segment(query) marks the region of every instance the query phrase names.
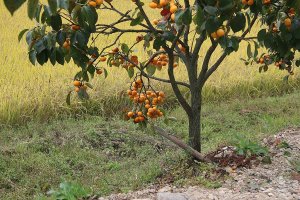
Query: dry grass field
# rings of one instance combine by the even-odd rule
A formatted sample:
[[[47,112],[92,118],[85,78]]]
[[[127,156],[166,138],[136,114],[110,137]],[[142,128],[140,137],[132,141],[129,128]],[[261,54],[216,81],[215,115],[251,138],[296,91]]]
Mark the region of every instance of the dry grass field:
[[[72,78],[79,69],[71,63],[65,66],[52,66],[48,64],[44,66],[33,66],[29,63],[26,52],[27,46],[23,39],[20,44],[17,39],[18,33],[25,28],[30,27],[35,24],[27,19],[25,6],[12,17],[4,7],[3,1],[0,1],[0,26],[1,30],[0,39],[0,83],[1,87],[0,98],[0,125],[11,125],[20,124],[32,120],[44,121],[51,118],[57,118],[62,116],[74,114],[74,108],[72,111],[65,103],[65,98],[68,91],[72,90]],[[244,98],[266,96],[274,96],[299,87],[299,77],[298,72],[287,85],[282,80],[286,72],[279,72],[272,69],[266,73],[259,74],[258,70],[258,66],[245,66],[240,58],[246,56],[246,44],[242,45],[239,52],[233,54],[227,58],[220,68],[209,81],[204,92],[204,99],[208,101],[218,101],[231,98]],[[120,103],[111,99],[117,99],[121,91],[125,89],[130,81],[124,69],[110,68],[108,66],[109,75],[107,79],[98,76],[90,82],[96,87],[89,92],[93,100],[93,106],[89,108],[85,108],[79,104],[72,98],[73,107],[79,108],[80,112],[90,112],[91,110],[100,114],[109,109],[115,108],[120,109],[120,106],[115,105]],[[186,80],[185,69],[182,64],[176,70],[177,79],[182,80]],[[108,42],[113,40],[113,36],[106,38],[100,38],[97,44],[100,48]],[[99,20],[103,22],[110,20],[112,15],[104,12],[100,14]],[[156,87],[166,90],[168,95],[173,95],[168,85],[157,83]],[[129,9],[131,3],[116,3],[114,4],[122,10]],[[136,37],[132,35],[121,37],[121,42],[132,42]],[[141,48],[136,50],[136,54],[140,57],[145,57]],[[152,10],[148,12],[151,19],[156,17]],[[157,74],[160,76],[166,76],[165,69]],[[214,55],[212,59],[213,60],[219,55]]]

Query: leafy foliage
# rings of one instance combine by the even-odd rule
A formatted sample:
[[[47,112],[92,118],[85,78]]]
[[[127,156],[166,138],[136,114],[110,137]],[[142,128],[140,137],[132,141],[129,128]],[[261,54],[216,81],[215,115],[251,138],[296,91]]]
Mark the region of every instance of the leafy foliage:
[[[236,150],[238,154],[248,156],[254,156],[252,155],[261,156],[266,156],[268,155],[268,151],[266,147],[261,146],[259,143],[240,137],[237,136],[237,138],[235,144]]]
[[[299,173],[300,173],[300,160],[295,160],[297,159],[293,160],[292,159],[291,163],[295,170]]]
[[[55,199],[64,200],[76,200],[81,198],[88,197],[90,191],[84,188],[80,185],[75,183],[67,182],[62,182],[61,184],[60,182],[59,189],[57,190],[52,190],[48,192],[48,196],[49,195]]]

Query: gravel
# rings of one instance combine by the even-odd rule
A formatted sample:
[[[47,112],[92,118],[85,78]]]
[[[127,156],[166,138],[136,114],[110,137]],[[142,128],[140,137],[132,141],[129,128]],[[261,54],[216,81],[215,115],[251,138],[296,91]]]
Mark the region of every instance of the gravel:
[[[300,200],[300,185],[299,180],[293,180],[291,174],[296,173],[290,161],[296,159],[300,160],[300,129],[288,129],[268,138],[264,139],[263,143],[269,147],[272,158],[272,164],[260,164],[256,167],[251,169],[245,168],[241,168],[234,170],[234,173],[230,173],[230,178],[225,181],[221,188],[215,189],[209,189],[198,186],[191,186],[182,188],[178,188],[168,185],[161,188],[152,187],[144,190],[122,194],[116,194],[106,197],[97,198],[100,200],[172,200],[251,200]],[[290,146],[287,148],[279,148],[277,144],[281,141],[285,141]]]

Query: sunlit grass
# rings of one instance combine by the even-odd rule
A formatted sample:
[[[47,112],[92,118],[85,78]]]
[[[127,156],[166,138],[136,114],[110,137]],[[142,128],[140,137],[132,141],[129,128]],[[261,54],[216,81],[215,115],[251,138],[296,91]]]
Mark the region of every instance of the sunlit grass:
[[[1,87],[0,100],[0,124],[19,124],[31,120],[45,121],[51,118],[56,118],[67,115],[73,115],[75,112],[65,105],[65,98],[68,91],[73,90],[72,85],[73,76],[80,69],[71,63],[64,66],[51,66],[49,63],[44,66],[32,66],[29,62],[27,56],[27,46],[24,40],[18,43],[17,38],[18,33],[25,28],[31,27],[35,24],[27,19],[25,6],[12,17],[4,7],[2,0],[0,3],[0,13],[1,17],[0,22],[1,31],[0,38],[0,72],[1,76],[0,81]],[[207,86],[204,91],[204,98],[208,101],[225,99],[239,97],[243,98],[261,96],[277,95],[298,86],[297,72],[288,86],[281,81],[286,72],[279,72],[272,69],[267,73],[258,74],[258,66],[247,66],[239,59],[246,56],[246,44],[242,44],[239,52],[231,55],[221,66],[208,82]],[[107,79],[98,76],[91,81],[95,89],[89,92],[94,102],[93,111],[98,114],[116,107],[117,101],[121,91],[125,89],[130,81],[124,69],[109,68],[109,75]],[[185,68],[182,64],[176,70],[176,76],[178,80],[186,80]],[[113,35],[106,38],[99,38],[96,45],[100,48],[106,45],[114,39]],[[107,22],[114,18],[118,17],[106,12],[101,12],[99,19],[103,22]],[[132,43],[135,39],[135,35],[127,35],[121,38],[121,42]],[[130,9],[131,1],[124,3],[114,3],[118,7],[122,10]],[[157,84],[156,88],[166,90],[169,96],[172,94],[170,87],[164,84]],[[145,57],[145,53],[140,49],[135,49],[135,53],[140,57]],[[147,10],[151,19],[157,18],[155,13]],[[163,69],[158,75],[166,78],[166,71]],[[202,57],[208,47],[207,43],[201,55]],[[82,112],[89,112],[92,110],[78,109]],[[211,60],[215,60],[219,55],[214,55]],[[114,103],[110,103],[111,99],[115,99]],[[82,108],[82,106],[76,104],[74,106]],[[105,102],[108,98],[110,102]]]

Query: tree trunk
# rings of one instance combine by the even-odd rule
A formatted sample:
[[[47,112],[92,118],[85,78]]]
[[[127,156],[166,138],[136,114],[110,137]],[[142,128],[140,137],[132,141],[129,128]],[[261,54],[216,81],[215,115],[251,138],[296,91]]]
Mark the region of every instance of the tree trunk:
[[[198,89],[191,89],[191,103],[192,113],[189,117],[189,145],[194,149],[199,152],[201,152],[201,105],[202,101],[201,96],[201,90],[197,88]]]

